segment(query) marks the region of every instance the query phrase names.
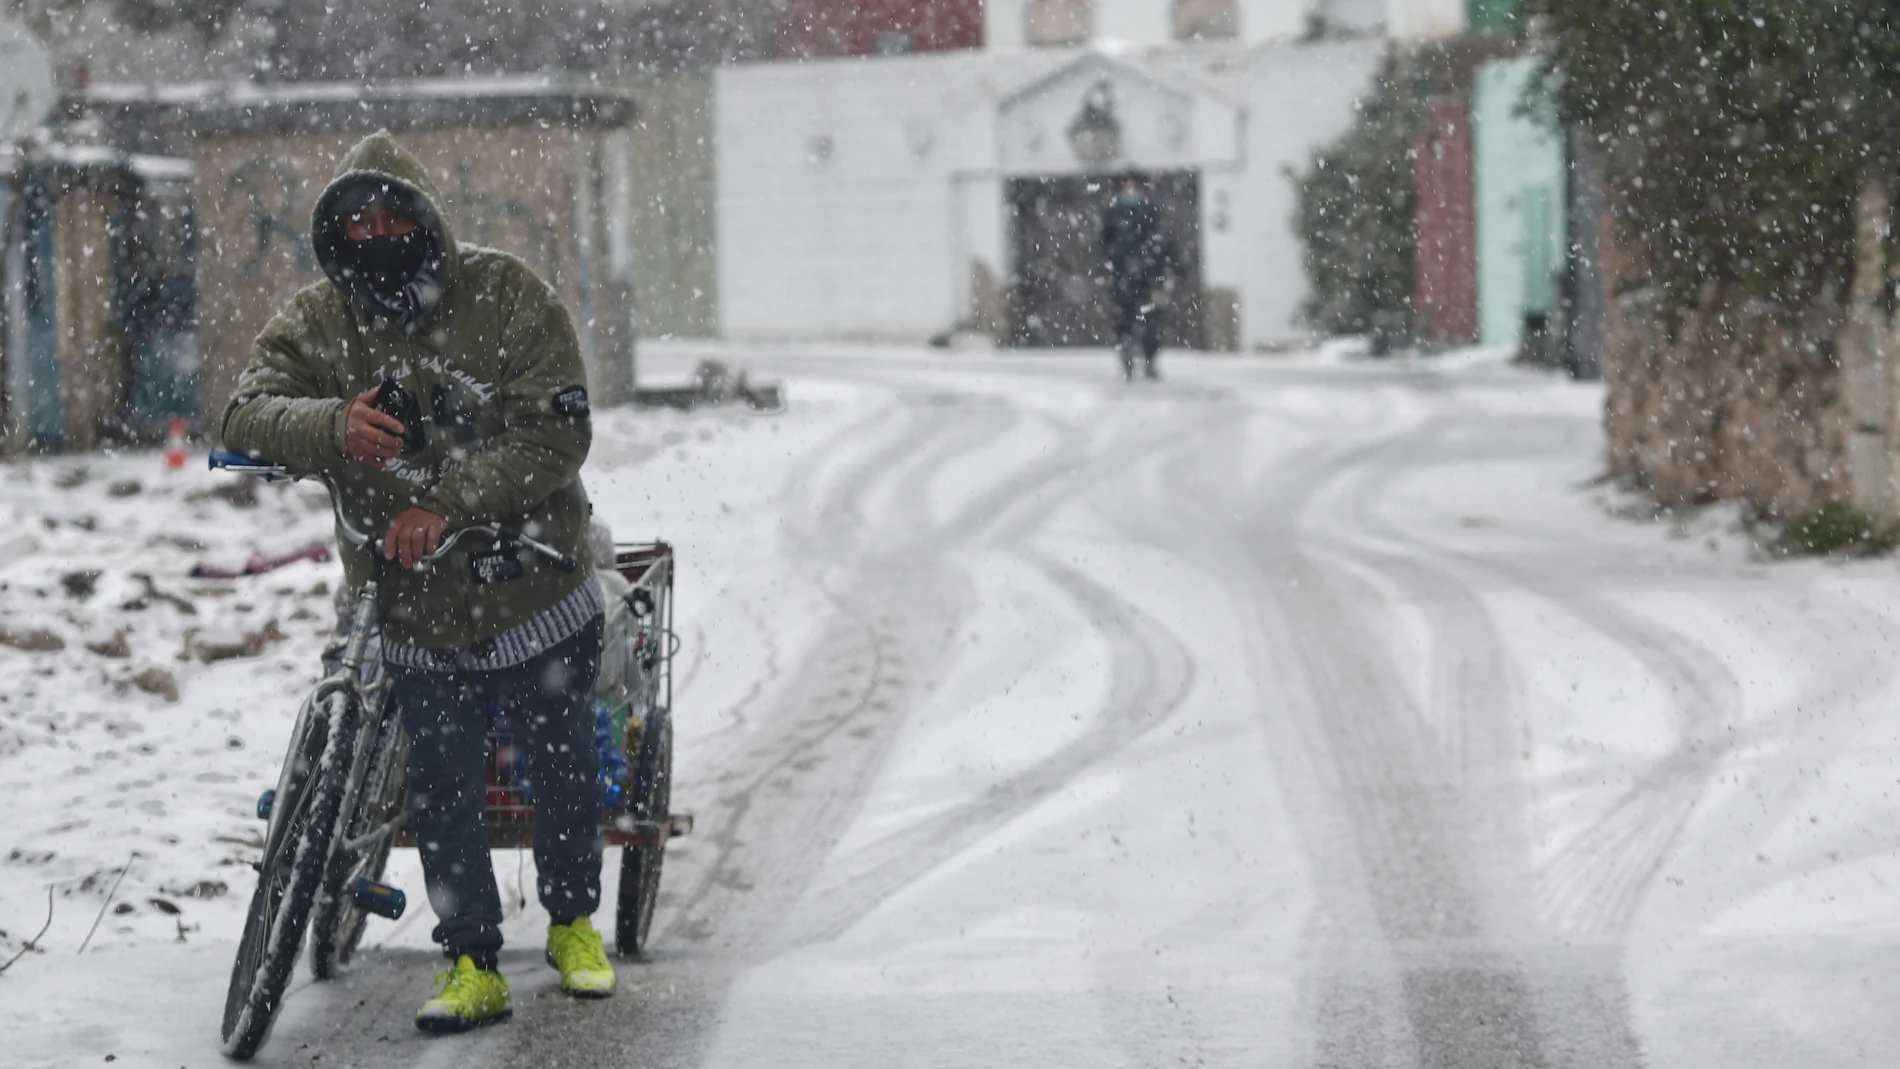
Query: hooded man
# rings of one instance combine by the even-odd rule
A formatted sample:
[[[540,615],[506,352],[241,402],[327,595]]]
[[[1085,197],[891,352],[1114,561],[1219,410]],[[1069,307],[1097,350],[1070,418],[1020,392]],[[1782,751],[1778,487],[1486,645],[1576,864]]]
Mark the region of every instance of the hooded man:
[[[457,245],[444,218],[441,197],[418,161],[383,130],[354,146],[316,202],[312,244],[328,280],[297,292],[262,332],[222,420],[222,442],[233,451],[334,478],[347,515],[362,529],[384,531],[382,582],[384,655],[393,699],[409,734],[412,816],[439,942],[453,964],[416,1019],[425,1032],[457,1032],[511,1016],[508,986],[497,970],[502,915],[485,825],[485,739],[495,707],[505,713],[527,755],[535,794],[534,849],[539,897],[550,916],[547,951],[567,993],[590,998],[611,994],[616,977],[589,919],[600,903],[600,805],[592,698],[601,642],[603,597],[589,567],[588,500],[577,477],[592,440],[584,371],[570,319],[558,295],[518,258],[495,250]],[[449,528],[498,520],[569,555],[584,565],[568,573],[517,547],[461,544],[440,561],[425,563]],[[342,542],[346,579],[354,590],[377,572],[369,551]]]

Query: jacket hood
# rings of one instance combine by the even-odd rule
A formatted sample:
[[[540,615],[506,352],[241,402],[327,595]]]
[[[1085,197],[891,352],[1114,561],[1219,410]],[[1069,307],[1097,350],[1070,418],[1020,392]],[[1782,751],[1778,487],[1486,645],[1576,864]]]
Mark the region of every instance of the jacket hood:
[[[363,280],[346,272],[342,251],[345,240],[338,206],[344,199],[366,188],[401,205],[433,237],[440,259],[431,262],[410,288],[420,290],[421,308],[415,318],[422,318],[436,303],[454,275],[460,255],[443,211],[443,198],[421,162],[401,146],[386,128],[363,139],[344,156],[334,177],[319,196],[312,213],[312,248],[326,276],[355,303],[376,314],[389,311],[365,299]]]

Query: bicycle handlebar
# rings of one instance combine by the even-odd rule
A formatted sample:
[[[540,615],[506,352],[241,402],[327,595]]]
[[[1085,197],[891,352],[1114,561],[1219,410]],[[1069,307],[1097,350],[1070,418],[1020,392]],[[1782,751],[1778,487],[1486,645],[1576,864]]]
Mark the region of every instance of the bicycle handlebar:
[[[382,540],[359,530],[351,523],[343,509],[340,491],[335,481],[326,475],[299,472],[287,467],[224,450],[212,450],[207,458],[210,470],[224,470],[271,480],[280,478],[294,481],[314,477],[323,482],[330,494],[338,528],[346,540],[377,555],[382,553]],[[573,557],[509,527],[491,522],[467,525],[447,535],[432,553],[422,558],[422,562],[433,562],[447,555],[455,544],[468,534],[485,533],[497,540],[525,547],[546,559],[560,571],[571,572],[578,568],[578,563]]]
[[[257,460],[228,450],[211,450],[208,456],[208,469],[213,470],[230,470],[266,476],[294,477],[294,473],[288,468],[265,461]]]

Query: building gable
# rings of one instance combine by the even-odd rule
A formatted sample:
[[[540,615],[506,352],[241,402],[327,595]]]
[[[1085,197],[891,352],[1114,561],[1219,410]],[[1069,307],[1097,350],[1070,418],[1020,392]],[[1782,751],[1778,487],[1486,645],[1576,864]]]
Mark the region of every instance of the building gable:
[[[1013,174],[1085,173],[1122,169],[1186,169],[1232,163],[1237,160],[1240,108],[1207,89],[1153,74],[1137,66],[1094,53],[1086,54],[1002,98],[997,113],[998,158],[1003,172]]]

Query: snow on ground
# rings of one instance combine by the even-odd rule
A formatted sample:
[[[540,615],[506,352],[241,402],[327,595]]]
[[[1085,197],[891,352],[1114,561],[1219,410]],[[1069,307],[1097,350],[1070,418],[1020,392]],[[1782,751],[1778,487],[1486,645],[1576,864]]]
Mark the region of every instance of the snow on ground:
[[[262,842],[255,801],[275,780],[292,720],[334,624],[339,563],[300,562],[261,575],[219,580],[190,578],[197,564],[238,570],[255,556],[274,557],[331,541],[329,496],[316,484],[264,484],[207,469],[200,454],[174,472],[155,451],[106,456],[9,458],[0,462],[0,505],[7,517],[0,571],[0,627],[26,645],[59,644],[51,650],[0,648],[0,796],[12,799],[0,843],[0,962],[14,956],[46,920],[52,891],[52,926],[0,980],[0,1032],[29,1039],[11,1050],[30,1064],[95,1063],[123,1037],[134,1046],[157,1035],[180,1039],[165,1046],[211,1054],[233,947],[255,878],[249,866]],[[758,504],[775,492],[784,468],[838,423],[856,415],[857,390],[816,385],[801,389],[797,420],[766,420],[738,411],[603,413],[586,482],[621,540],[673,539],[681,545],[679,588],[690,599],[678,682],[714,710],[739,706],[719,665],[734,652],[708,649],[704,635],[725,630],[742,649],[764,623],[746,614],[759,580],[752,547],[771,543],[778,520]],[[150,1014],[99,1014],[86,987],[113,977],[130,960]],[[392,869],[420,907],[420,875],[411,852],[399,852]],[[403,925],[409,945],[428,946],[424,907]],[[514,884],[519,860],[511,853],[497,862],[503,885]],[[711,717],[681,725],[686,739],[718,727]],[[207,662],[194,652],[207,645],[238,655]],[[30,985],[48,998],[17,998]]]
[[[393,863],[417,910],[371,930],[369,959],[339,985],[298,984],[264,1064],[525,1064],[540,1033],[670,1066],[1515,1064],[1495,1050],[1431,1046],[1477,1021],[1551,1065],[1745,1066],[1891,1064],[1900,1057],[1896,821],[1900,578],[1890,561],[1771,561],[1726,510],[1659,518],[1601,480],[1600,390],[1506,366],[1499,352],[1375,362],[1339,348],[1303,357],[1168,359],[1169,382],[1130,389],[1110,381],[1109,358],[686,344],[648,346],[644,371],[675,380],[708,354],[788,381],[787,412],[604,412],[585,479],[620,539],[668,538],[680,550],[677,805],[700,811],[700,832],[671,848],[652,961],[623,969],[623,995],[585,1017],[558,1007],[536,953],[539,907],[507,893],[517,1022],[477,1037],[429,1045],[406,1028],[432,967],[413,854]],[[252,817],[328,628],[337,566],[310,562],[235,581],[190,579],[191,566],[287,552],[326,538],[327,503],[314,487],[256,487],[255,503],[225,495],[237,480],[139,454],[0,461],[0,616],[12,646],[0,646],[0,961],[38,931],[52,889],[53,927],[0,981],[8,1065],[208,1065],[259,824]],[[499,857],[502,886],[533,885],[519,857]]]

